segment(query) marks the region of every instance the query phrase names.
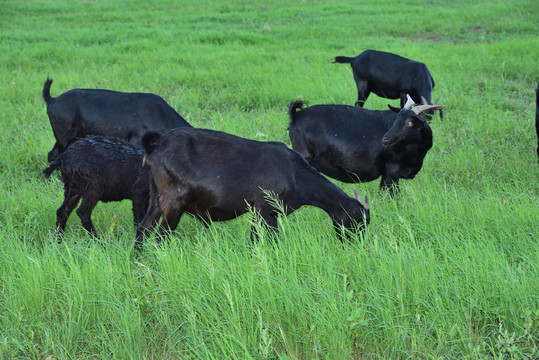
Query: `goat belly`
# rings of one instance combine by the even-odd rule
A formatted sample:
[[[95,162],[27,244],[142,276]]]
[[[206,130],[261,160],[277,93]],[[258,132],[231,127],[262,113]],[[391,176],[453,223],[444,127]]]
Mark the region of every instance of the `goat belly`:
[[[246,211],[239,213],[229,211],[229,209],[210,208],[203,212],[192,213],[188,211],[189,214],[193,216],[199,220],[206,222],[211,221],[225,221],[233,219],[240,215]]]
[[[237,203],[232,199],[218,199],[214,194],[209,194],[192,198],[193,202],[187,206],[186,212],[198,219],[204,221],[224,221],[233,219],[246,212],[246,206],[244,201]]]
[[[367,167],[369,168],[358,169],[354,171],[350,171],[352,177],[354,175],[357,183],[357,179],[359,179],[359,182],[368,182],[373,181],[380,177],[381,173],[376,167]]]

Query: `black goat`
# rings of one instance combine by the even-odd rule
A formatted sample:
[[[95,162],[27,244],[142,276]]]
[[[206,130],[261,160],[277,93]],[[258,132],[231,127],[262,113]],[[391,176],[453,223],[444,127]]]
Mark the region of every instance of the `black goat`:
[[[150,195],[150,175],[148,169],[142,166],[143,156],[143,150],[132,145],[120,139],[92,136],[77,140],[50,165],[42,172],[48,179],[53,171],[60,170],[64,187],[64,201],[57,211],[57,229],[62,233],[65,228],[68,217],[81,199],[81,205],[76,211],[85,229],[93,235],[97,235],[91,219],[92,211],[99,201],[107,202],[131,199],[135,224],[140,223],[147,209]]]
[[[290,123],[288,129],[293,149],[297,151],[317,170],[331,177],[344,182],[371,182],[381,176],[380,188],[389,188],[393,193],[393,186],[398,187],[399,178],[412,179],[421,168],[426,153],[432,146],[432,132],[422,112],[429,109],[440,109],[445,106],[431,105],[424,105],[411,108],[413,101],[409,100],[402,110],[389,106],[393,110],[378,111],[343,105],[316,105],[300,110],[304,104],[300,101],[292,102],[289,107]]]
[[[251,140],[213,130],[189,128],[177,128],[161,136],[156,133],[146,133],[142,140],[145,151],[144,162],[150,169],[152,177],[152,194],[148,211],[137,232],[136,248],[141,249],[144,236],[154,227],[162,213],[163,217],[160,229],[161,236],[168,230],[174,230],[183,214],[188,213],[203,221],[221,221],[235,218],[251,208],[258,212],[272,230],[277,230],[277,219],[279,213],[267,198],[267,192],[273,193],[284,206],[284,211],[287,215],[304,205],[311,205],[321,208],[329,214],[336,228],[344,227],[351,230],[361,229],[370,221],[367,197],[364,204],[356,193],[356,199],[349,197],[338,187],[311,167],[300,155],[281,142],[263,142]],[[256,241],[256,233],[253,226],[250,240]]]
[[[354,79],[356,83],[358,94],[358,99],[355,105],[362,108],[370,93],[372,92],[381,97],[392,99],[400,99],[400,108],[404,107],[406,100],[406,94],[409,94],[415,103],[422,103],[421,96],[425,99],[427,103],[423,105],[431,104],[431,96],[435,83],[433,78],[426,65],[420,62],[412,60],[390,53],[372,50],[366,50],[355,57],[336,56],[334,62],[337,63],[350,63],[353,71]],[[440,117],[443,118],[443,114],[440,110]]]
[[[143,134],[149,131],[165,132],[175,127],[191,127],[183,118],[158,95],[147,93],[127,93],[97,89],[73,89],[55,98],[50,96],[50,88],[53,80],[47,78],[42,91],[43,98],[47,105],[47,112],[56,141],[54,146],[48,155],[48,162],[54,161],[58,155],[66,150],[68,146],[78,138],[82,138],[88,135],[96,135],[120,138],[140,147],[140,140]]]

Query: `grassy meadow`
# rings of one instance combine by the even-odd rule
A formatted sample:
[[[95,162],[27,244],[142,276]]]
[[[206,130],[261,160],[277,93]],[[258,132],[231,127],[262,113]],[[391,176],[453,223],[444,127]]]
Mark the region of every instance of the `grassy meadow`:
[[[535,90],[539,76],[539,2],[532,0],[429,1],[277,0],[263,1],[55,1],[2,1],[0,19],[0,359],[538,359],[539,353],[539,170],[535,129]],[[58,244],[55,229],[56,211],[63,199],[62,185],[57,175],[46,181],[41,174],[54,141],[41,92],[47,76],[53,78],[52,97],[74,88],[102,88],[130,92],[151,92],[160,95],[193,126],[221,130],[252,139],[288,141],[288,103],[299,98],[311,105],[325,103],[354,104],[357,95],[350,66],[330,63],[336,55],[354,56],[367,48],[392,52],[426,63],[437,82],[433,96],[446,106],[444,120],[433,118],[434,145],[415,179],[401,181],[401,195],[394,199],[378,188],[378,182],[338,185],[351,195],[356,188],[371,199],[371,223],[364,235],[342,245],[336,238],[326,212],[308,206],[281,220],[278,246],[265,239],[251,247],[249,237],[251,215],[207,227],[185,215],[168,243],[160,247],[152,239],[140,255],[133,250],[135,231],[129,202],[98,204],[92,217],[100,237],[98,242],[85,232],[74,212],[69,219],[63,244]],[[365,107],[384,110],[387,103],[399,104],[371,94]]]

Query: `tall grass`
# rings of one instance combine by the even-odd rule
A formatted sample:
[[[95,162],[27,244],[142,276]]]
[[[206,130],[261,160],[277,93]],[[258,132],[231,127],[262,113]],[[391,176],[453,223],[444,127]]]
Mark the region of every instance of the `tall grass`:
[[[262,359],[537,358],[539,343],[539,210],[537,144],[533,129],[539,53],[537,1],[460,1],[396,2],[312,1],[224,2],[150,1],[6,1],[0,13],[0,196],[0,358],[71,359],[113,358]],[[105,88],[122,91],[142,91],[160,94],[194,126],[221,130],[249,138],[288,142],[287,104],[299,98],[311,103],[354,103],[356,94],[350,67],[330,63],[335,55],[353,56],[368,48],[390,51],[427,63],[436,81],[434,96],[447,106],[444,121],[433,119],[434,145],[416,179],[402,182],[401,195],[395,200],[379,189],[376,182],[352,185],[335,182],[351,195],[354,188],[370,196],[372,221],[364,236],[343,244],[336,239],[329,217],[319,209],[306,207],[281,220],[277,246],[267,237],[251,247],[249,237],[252,215],[206,227],[186,216],[168,242],[159,247],[151,240],[142,253],[133,252],[134,232],[129,202],[100,204],[92,214],[100,239],[90,238],[75,215],[70,218],[62,245],[54,232],[55,212],[62,199],[62,184],[58,179],[46,180],[40,175],[54,141],[40,92],[47,75],[54,79],[51,92],[54,97],[72,88]],[[372,95],[366,102],[367,108],[384,109],[389,101]]]

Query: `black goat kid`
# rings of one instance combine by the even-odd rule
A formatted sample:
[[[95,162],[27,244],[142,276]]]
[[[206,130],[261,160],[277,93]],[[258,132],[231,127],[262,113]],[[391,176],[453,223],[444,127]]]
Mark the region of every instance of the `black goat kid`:
[[[82,197],[82,202],[76,212],[80,218],[85,229],[93,235],[97,235],[91,219],[92,211],[99,201],[107,202],[128,199],[132,200],[135,225],[139,223],[145,215],[149,199],[150,175],[147,168],[142,167],[143,151],[122,140],[102,137],[90,137],[77,140],[48,167],[43,172],[48,179],[54,170],[60,170],[64,187],[64,201],[57,211],[57,228],[61,234],[64,230],[69,216]]]

